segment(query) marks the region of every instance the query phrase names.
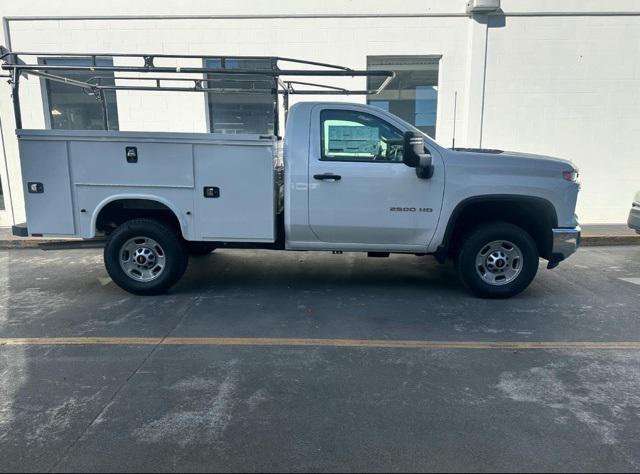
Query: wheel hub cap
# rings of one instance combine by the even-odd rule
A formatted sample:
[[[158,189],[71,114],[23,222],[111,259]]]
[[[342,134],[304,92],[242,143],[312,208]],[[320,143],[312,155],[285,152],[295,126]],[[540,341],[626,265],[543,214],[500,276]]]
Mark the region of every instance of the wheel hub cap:
[[[131,239],[124,243],[120,250],[120,265],[123,271],[131,278],[137,281],[148,282],[157,278],[164,272],[166,261],[164,250],[155,240],[145,237],[139,236]]]
[[[156,260],[156,255],[152,249],[145,247],[140,247],[135,249],[133,258],[137,265],[146,268],[152,268]]]
[[[520,273],[522,269],[523,256],[521,251],[516,245],[509,241],[503,240],[497,240],[489,243],[480,249],[476,257],[476,270],[483,281],[489,284],[497,286],[507,284],[514,280]]]

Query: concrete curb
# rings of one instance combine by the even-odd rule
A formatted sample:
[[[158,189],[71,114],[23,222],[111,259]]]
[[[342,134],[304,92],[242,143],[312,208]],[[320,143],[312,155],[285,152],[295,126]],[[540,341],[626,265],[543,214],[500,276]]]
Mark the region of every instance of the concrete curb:
[[[0,249],[18,249],[39,248],[39,245],[44,244],[60,243],[65,242],[70,242],[67,240],[54,239],[28,238],[22,238],[18,239],[6,239],[0,240]]]
[[[611,246],[626,245],[640,245],[640,235],[608,236],[584,236],[584,234],[581,238],[581,246],[606,246],[613,245]]]
[[[589,247],[592,246],[613,246],[640,245],[640,235],[583,235],[581,238],[581,246]],[[18,238],[14,239],[0,239],[0,249],[28,249],[39,248],[40,245],[45,244],[49,245],[54,244],[61,244],[73,242],[83,242],[82,240],[74,239],[57,239],[35,238]]]

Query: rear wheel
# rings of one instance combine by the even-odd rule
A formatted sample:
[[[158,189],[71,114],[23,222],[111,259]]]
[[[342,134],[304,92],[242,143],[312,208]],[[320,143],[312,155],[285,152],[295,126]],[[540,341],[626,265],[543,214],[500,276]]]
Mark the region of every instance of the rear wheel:
[[[536,275],[538,267],[539,255],[535,241],[526,231],[515,225],[503,222],[495,222],[481,225],[473,229],[468,233],[459,250],[456,260],[456,264],[459,276],[466,287],[478,296],[489,298],[507,298],[515,295],[526,289]]]
[[[104,250],[104,260],[107,271],[114,282],[123,289],[132,293],[142,295],[150,295],[163,293],[177,282],[185,272],[188,262],[187,252],[176,232],[166,225],[158,221],[150,219],[135,219],[120,225],[110,236]]]

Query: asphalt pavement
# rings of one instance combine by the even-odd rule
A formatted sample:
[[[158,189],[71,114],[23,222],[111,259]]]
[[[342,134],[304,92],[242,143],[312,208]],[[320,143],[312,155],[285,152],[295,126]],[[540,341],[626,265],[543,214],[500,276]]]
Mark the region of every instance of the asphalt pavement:
[[[634,246],[584,248],[553,271],[542,267],[529,290],[507,301],[479,300],[462,290],[451,265],[438,265],[432,258],[396,255],[386,259],[353,254],[255,251],[221,251],[192,261],[185,277],[168,295],[141,298],[122,291],[107,278],[98,249],[54,251],[24,249],[0,250],[0,471],[446,471],[640,471],[640,247]]]

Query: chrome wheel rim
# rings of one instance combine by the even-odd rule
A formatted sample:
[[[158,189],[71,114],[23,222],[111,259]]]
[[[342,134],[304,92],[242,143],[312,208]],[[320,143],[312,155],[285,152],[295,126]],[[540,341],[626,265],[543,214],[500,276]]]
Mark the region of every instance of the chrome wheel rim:
[[[516,279],[521,272],[523,264],[523,255],[518,246],[511,242],[506,240],[495,240],[483,246],[478,253],[475,260],[477,273],[484,282],[494,286],[501,286],[509,283]]]
[[[166,265],[166,256],[162,247],[154,240],[147,237],[139,236],[128,240],[121,247],[119,253],[119,258],[120,266],[127,276],[137,281],[146,283],[155,280],[164,272]]]

